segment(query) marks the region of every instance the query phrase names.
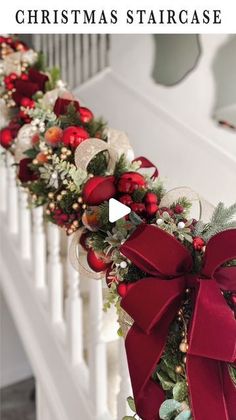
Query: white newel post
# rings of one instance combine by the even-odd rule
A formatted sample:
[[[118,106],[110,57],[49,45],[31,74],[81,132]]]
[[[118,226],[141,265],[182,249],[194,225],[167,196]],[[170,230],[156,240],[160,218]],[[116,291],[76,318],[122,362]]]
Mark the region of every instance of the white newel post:
[[[37,288],[44,288],[46,285],[46,248],[44,228],[43,221],[43,206],[32,209],[33,221],[33,265],[34,279],[34,283]]]
[[[56,323],[61,322],[63,318],[63,283],[62,268],[60,252],[60,232],[59,227],[51,223],[48,223],[48,276],[49,298],[49,309],[52,323]]]
[[[102,289],[102,281],[96,280],[97,281],[89,280],[90,282],[90,298],[89,307],[90,311],[89,334],[89,376],[90,394],[95,412],[95,419],[103,415],[107,410],[107,365],[106,344],[102,339],[103,304]]]
[[[119,341],[119,361],[120,383],[120,389],[117,398],[117,415],[118,413],[117,419],[121,419],[125,416],[133,415],[134,414],[129,407],[127,401],[127,397],[131,396],[133,395],[132,390],[129,373],[126,355],[124,341],[125,340],[121,339]]]
[[[7,208],[7,177],[6,158],[6,152],[2,151],[3,150],[1,147],[0,152],[0,198],[1,196],[0,205],[0,211],[2,212],[6,212]]]
[[[31,213],[29,208],[28,207],[28,195],[27,191],[23,188],[19,189],[20,200],[19,221],[20,246],[21,252],[22,257],[29,260],[31,256]]]
[[[72,364],[75,365],[80,363],[83,359],[83,341],[82,318],[83,309],[82,306],[82,299],[81,299],[79,286],[80,282],[79,278],[79,274],[73,267],[68,257],[67,267],[68,279],[68,287],[66,303],[66,307],[67,339],[69,355]],[[69,235],[68,240],[68,254],[70,247],[71,241],[73,237]]]
[[[7,157],[8,179],[8,201],[7,205],[8,217],[9,231],[14,234],[18,233],[18,190],[16,182],[16,170],[15,166],[11,166],[15,163],[14,162],[13,156],[9,153],[7,153]]]

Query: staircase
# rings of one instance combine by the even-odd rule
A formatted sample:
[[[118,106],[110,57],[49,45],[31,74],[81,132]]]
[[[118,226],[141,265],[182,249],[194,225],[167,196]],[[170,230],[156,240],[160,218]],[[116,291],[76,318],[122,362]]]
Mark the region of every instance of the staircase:
[[[105,290],[102,281],[88,279],[73,269],[68,260],[68,248],[71,241],[54,225],[44,225],[42,208],[27,209],[27,194],[15,182],[15,171],[9,154],[1,161],[0,176],[0,196],[2,200],[0,204],[1,254],[1,266],[0,285],[22,340],[36,379],[37,420],[119,420],[130,413],[125,400],[131,393],[123,341],[117,337],[116,313],[112,312],[105,314],[102,309]],[[235,134],[220,129],[210,120],[212,97],[205,103],[202,98],[195,107],[192,103],[188,106],[190,92],[199,81],[194,71],[183,84],[174,88],[171,103],[171,94],[150,80],[149,72],[150,68],[151,37],[123,36],[113,36],[109,68],[105,60],[101,68],[97,68],[94,52],[88,55],[94,64],[94,71],[80,81],[79,87],[74,89],[75,95],[98,115],[104,116],[111,127],[124,130],[128,133],[136,156],[145,155],[158,166],[162,178],[169,188],[183,185],[190,186],[214,204],[221,200],[228,204],[236,200],[232,193],[236,178],[236,145]],[[207,49],[212,47],[206,35],[200,71],[201,78],[209,62]],[[78,86],[78,80],[70,73],[71,85]],[[211,83],[211,96],[215,93]],[[43,42],[39,37],[34,42]],[[186,115],[183,108],[185,102]],[[87,45],[91,45],[91,38]]]

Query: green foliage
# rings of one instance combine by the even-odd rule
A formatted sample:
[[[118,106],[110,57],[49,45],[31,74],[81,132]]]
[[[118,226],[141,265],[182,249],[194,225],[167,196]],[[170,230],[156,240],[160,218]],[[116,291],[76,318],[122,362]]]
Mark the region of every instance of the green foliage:
[[[217,206],[214,211],[211,219],[209,223],[205,225],[201,221],[197,223],[195,233],[196,236],[200,236],[207,242],[211,237],[220,232],[232,228],[236,228],[236,220],[232,220],[236,218],[236,203],[230,206],[231,207],[226,207],[221,201]]]
[[[94,232],[92,233],[89,241],[92,245],[93,248],[95,252],[104,252],[107,246],[107,245],[106,241],[105,243],[106,233],[100,230],[96,232]]]
[[[33,149],[29,149],[25,151],[24,150],[24,155],[25,155],[29,158],[34,159],[37,155],[39,153],[37,149],[35,148],[31,148]]]
[[[166,191],[164,187],[163,183],[159,178],[152,183],[152,188],[151,186],[150,191],[155,193],[157,196],[160,203],[161,198],[165,195]]]
[[[52,90],[56,88],[57,82],[60,78],[60,69],[56,67],[54,67],[49,70],[49,79],[46,83],[46,91],[48,91]]]
[[[85,127],[86,129],[89,133],[91,138],[93,137],[97,137],[102,139],[102,140],[106,141],[106,137],[104,135],[104,130],[107,124],[102,118],[97,118],[99,119],[92,119],[89,123],[85,124]]]
[[[128,266],[128,268],[127,272],[124,276],[124,280],[130,283],[136,282],[137,281],[143,278],[147,277],[147,274],[143,272],[137,267],[134,265],[132,264]]]
[[[236,385],[236,367],[234,366],[229,364],[228,367],[231,378],[234,384]]]
[[[37,60],[34,65],[34,68],[38,70],[39,71],[40,71],[44,72],[46,68],[45,60],[45,56],[44,56],[43,52],[39,52],[38,55]]]
[[[143,223],[142,219],[134,212],[130,211],[132,212],[129,215],[129,219],[134,226],[138,226],[139,224]]]
[[[188,390],[187,385],[185,381],[181,381],[176,383],[173,389],[173,398],[177,401],[181,402],[185,401],[188,397]]]
[[[108,229],[112,226],[110,222],[109,221],[109,206],[108,202],[105,202],[99,205],[99,221],[101,225],[102,230],[110,230]]]
[[[131,410],[135,413],[136,413],[136,409],[135,404],[133,397],[129,396],[127,399],[127,402]]]
[[[141,203],[144,198],[147,192],[145,189],[138,189],[134,191],[132,195],[133,201],[136,202]]]
[[[90,174],[103,176],[106,174],[108,161],[108,153],[107,151],[103,151],[99,153],[90,161],[90,162],[87,169]]]
[[[115,166],[114,172],[114,176],[118,178],[119,177],[124,173],[128,171],[129,167],[129,164],[125,156],[125,154],[122,154],[117,162]]]
[[[59,118],[60,124],[63,129],[70,126],[80,126],[82,125],[81,122],[79,115],[73,103],[70,103],[67,107],[65,115],[61,115]]]

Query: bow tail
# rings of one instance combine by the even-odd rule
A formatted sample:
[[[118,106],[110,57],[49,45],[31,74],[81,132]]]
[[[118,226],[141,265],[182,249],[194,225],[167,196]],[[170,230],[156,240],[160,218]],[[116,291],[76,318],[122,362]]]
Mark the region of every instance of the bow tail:
[[[209,419],[220,420],[236,420],[236,413],[232,416],[230,416],[229,411],[231,411],[226,400],[226,394],[230,388],[229,383],[224,371],[224,363],[215,360],[202,357],[189,355],[187,358],[187,369],[188,383],[191,400],[191,407],[194,419],[209,420]]]
[[[152,379],[152,375],[156,368],[159,362],[164,350],[169,330],[170,324],[173,318],[172,313],[162,318],[156,327],[148,335],[134,323],[127,335],[125,343],[126,350],[129,369],[134,396],[137,413],[142,420],[155,420],[159,419],[158,413],[161,405],[165,398],[165,394],[161,387]],[[179,306],[176,302],[176,308]]]
[[[230,420],[236,420],[236,386],[233,382],[230,376],[227,364],[226,363],[222,363],[222,374],[223,380],[224,394],[227,407],[228,411],[228,415]]]

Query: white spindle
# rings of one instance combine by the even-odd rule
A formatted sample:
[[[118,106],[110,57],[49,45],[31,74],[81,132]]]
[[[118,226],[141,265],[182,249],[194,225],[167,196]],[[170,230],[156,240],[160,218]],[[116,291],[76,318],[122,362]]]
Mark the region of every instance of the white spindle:
[[[37,288],[44,288],[46,285],[46,248],[44,228],[43,221],[43,207],[38,207],[33,209],[32,213],[33,217],[33,263],[34,279],[34,283]]]
[[[67,65],[68,67],[67,58],[67,35],[65,34],[61,34],[61,70],[61,75],[63,80],[67,80]]]
[[[42,36],[38,34],[34,34],[33,37],[33,44],[36,51],[39,52],[41,51],[41,38]]]
[[[31,213],[28,207],[28,194],[26,190],[22,188],[19,189],[20,199],[19,220],[19,227],[20,245],[21,253],[22,257],[26,259],[30,259],[31,255]]]
[[[16,183],[16,170],[15,166],[11,166],[15,163],[14,162],[13,156],[9,153],[7,153],[7,157],[8,177],[8,206],[7,204],[8,217],[9,231],[14,234],[18,233],[18,191]]]
[[[74,47],[74,38],[73,34],[68,34],[67,37],[67,56],[68,74],[68,79],[69,87],[72,88],[74,87],[74,82],[75,66]]]
[[[120,339],[122,340],[119,340],[119,361],[120,367],[119,365],[120,379],[120,389],[117,398],[117,409],[118,419],[122,419],[124,415],[125,416],[133,415],[134,414],[129,407],[127,403],[127,397],[132,396],[132,389],[129,374],[127,360],[125,350],[124,340]]]
[[[60,229],[55,225],[49,222],[48,227],[48,276],[49,298],[49,309],[52,323],[56,323],[61,322],[63,318],[63,286],[62,267],[60,253]]]
[[[83,70],[82,68],[83,81],[86,81],[89,77],[89,36],[88,34],[84,34],[83,36],[82,34],[82,62]]]
[[[68,292],[66,302],[66,311],[67,333],[67,338],[69,354],[70,360],[73,365],[80,363],[83,359],[83,341],[82,318],[82,300],[80,295],[79,284],[79,274],[73,267],[68,259],[67,271],[68,275]],[[70,235],[68,238],[68,252],[70,247],[72,237]]]
[[[36,381],[36,420],[52,420],[52,418],[49,410],[48,403],[45,393],[42,386],[41,385],[37,379]]]
[[[73,36],[75,36],[75,58],[76,62],[75,81],[75,86],[79,86],[81,82],[82,78],[82,49],[81,36],[83,35],[77,34]]]
[[[102,283],[103,282],[90,280],[90,298],[89,307],[90,311],[89,332],[89,357],[90,393],[95,412],[95,419],[103,415],[107,410],[107,365],[106,344],[102,339],[101,330],[102,332],[103,310]]]
[[[0,197],[1,197],[0,204],[0,210],[1,212],[5,212],[7,209],[7,174],[6,159],[6,155],[4,151],[3,153],[1,148],[0,153]]]

